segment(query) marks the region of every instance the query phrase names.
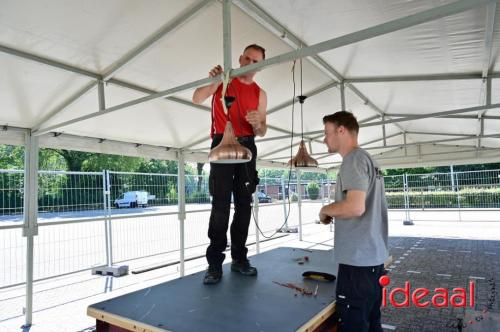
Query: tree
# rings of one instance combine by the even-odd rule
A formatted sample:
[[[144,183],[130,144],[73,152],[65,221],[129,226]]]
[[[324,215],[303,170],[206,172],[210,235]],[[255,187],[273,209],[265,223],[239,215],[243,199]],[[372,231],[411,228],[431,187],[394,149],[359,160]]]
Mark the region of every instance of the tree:
[[[63,157],[66,163],[68,172],[69,171],[82,171],[83,169],[83,164],[92,154],[90,153],[78,151],[68,150],[64,150],[54,149],[53,151],[57,153],[62,157]]]
[[[320,189],[319,185],[315,182],[310,182],[307,186],[307,190],[309,198],[312,200],[316,200],[319,196]]]
[[[83,166],[82,170],[86,171],[90,171],[99,172],[103,170],[107,170],[121,172],[136,172],[144,160],[143,158],[126,156],[112,155],[102,154],[97,153],[91,154],[83,161],[82,167]]]
[[[178,168],[177,161],[169,161],[154,159],[143,159],[136,171],[145,173],[164,174],[177,174]]]
[[[20,146],[4,145],[0,145],[0,169],[24,169],[24,147]]]
[[[198,177],[197,186],[197,192],[201,192],[201,186],[203,179],[203,175],[202,177],[203,171],[203,169],[204,163],[197,163],[197,173]]]

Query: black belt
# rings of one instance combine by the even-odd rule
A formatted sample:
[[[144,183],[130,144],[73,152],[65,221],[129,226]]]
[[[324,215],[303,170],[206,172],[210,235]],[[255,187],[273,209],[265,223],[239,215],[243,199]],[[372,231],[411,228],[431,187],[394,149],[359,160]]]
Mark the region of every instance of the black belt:
[[[242,143],[245,142],[254,142],[255,136],[243,136],[241,137],[237,137],[238,142]],[[218,139],[222,139],[223,134],[214,134],[213,136],[213,140]]]

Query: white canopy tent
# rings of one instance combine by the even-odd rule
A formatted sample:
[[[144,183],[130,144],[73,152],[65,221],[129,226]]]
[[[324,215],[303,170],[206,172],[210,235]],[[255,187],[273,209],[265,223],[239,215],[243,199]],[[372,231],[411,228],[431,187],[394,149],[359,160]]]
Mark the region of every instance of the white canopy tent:
[[[495,21],[496,1],[465,0],[461,1],[300,1],[288,0],[268,1],[234,0],[231,4],[230,52],[234,68],[244,46],[255,42],[267,48],[267,63],[255,79],[268,92],[268,135],[258,141],[260,166],[283,166],[295,152],[300,138],[300,108],[295,107],[293,150],[290,151],[292,124],[291,104],[293,89],[291,68],[293,60],[307,54],[303,70],[303,92],[309,97],[304,104],[304,136],[313,155],[324,169],[338,166],[340,157],[328,155],[322,141],[322,116],[341,109],[351,110],[362,124],[360,143],[371,151],[384,167],[492,162],[500,160],[500,92],[494,88],[498,81],[499,23]],[[0,1],[0,67],[2,71],[0,83],[0,123],[5,128],[0,134],[0,144],[24,144],[24,137],[18,130],[29,130],[39,138],[40,146],[159,158],[175,159],[180,148],[188,161],[206,161],[209,145],[210,105],[198,106],[189,102],[193,88],[209,81],[202,79],[214,64],[223,64],[223,7],[221,1],[56,1],[4,1]],[[296,66],[295,80],[299,94],[299,77]]]
[[[495,88],[500,78],[499,63],[500,23],[495,22],[497,7],[494,0],[343,1],[253,0],[164,0],[130,1],[0,0],[0,126],[0,144],[26,145],[23,235],[27,238],[26,325],[32,322],[34,236],[38,234],[37,213],[37,160],[38,146],[179,160],[179,174],[184,175],[183,161],[206,161],[209,148],[210,104],[200,106],[190,103],[192,89],[215,80],[203,78],[213,65],[237,66],[238,56],[247,44],[257,43],[267,48],[267,60],[232,72],[232,77],[250,70],[262,69],[256,79],[268,94],[268,134],[257,140],[259,166],[284,167],[300,141],[300,115],[296,106],[292,122],[292,62],[304,57],[303,92],[309,97],[304,106],[304,138],[312,155],[318,159],[323,170],[339,166],[340,156],[327,154],[323,143],[322,116],[342,109],[354,112],[361,124],[360,143],[373,154],[383,167],[495,162],[500,160],[500,93]],[[180,272],[184,274],[184,177],[179,175]]]

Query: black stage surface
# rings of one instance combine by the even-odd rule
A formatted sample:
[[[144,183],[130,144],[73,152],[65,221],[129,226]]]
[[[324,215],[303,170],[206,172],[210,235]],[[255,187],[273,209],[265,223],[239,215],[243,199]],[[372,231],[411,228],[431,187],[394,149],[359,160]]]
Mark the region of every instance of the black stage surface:
[[[335,282],[327,282],[303,279],[302,273],[306,271],[316,271],[336,274],[337,269],[333,259],[333,251],[306,250],[294,248],[278,248],[251,257],[252,264],[258,268],[258,277],[247,277],[231,271],[229,264],[224,264],[224,273],[222,281],[215,285],[202,285],[204,271],[177,279],[92,305],[88,307],[88,315],[114,326],[125,328],[134,331],[260,331],[312,331],[333,313],[334,305]],[[317,296],[298,294],[292,289],[278,285],[272,281],[283,283],[293,283],[301,287],[305,287],[314,292],[318,284]],[[296,260],[308,256],[309,260],[300,265]]]

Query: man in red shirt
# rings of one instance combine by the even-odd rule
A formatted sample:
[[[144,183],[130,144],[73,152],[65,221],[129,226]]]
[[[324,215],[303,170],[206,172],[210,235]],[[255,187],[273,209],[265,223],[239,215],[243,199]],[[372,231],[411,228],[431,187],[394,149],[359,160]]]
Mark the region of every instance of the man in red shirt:
[[[254,140],[255,135],[264,136],[267,130],[266,120],[267,94],[254,81],[255,71],[232,79],[227,86],[226,95],[237,98],[228,110],[228,116],[224,112],[221,100],[222,88],[222,83],[218,82],[196,89],[192,99],[195,104],[202,104],[208,97],[212,96],[212,120],[211,131],[212,143],[211,148],[215,147],[220,143],[228,118],[232,123],[235,135],[240,143],[252,151],[252,158],[250,162],[237,164],[211,164],[209,180],[209,190],[212,197],[212,207],[208,233],[210,244],[206,252],[206,257],[209,265],[203,281],[206,285],[220,282],[222,275],[222,264],[225,258],[224,251],[227,245],[227,233],[230,211],[231,193],[234,197],[234,205],[235,209],[230,231],[231,237],[231,253],[232,259],[231,270],[249,276],[257,276],[257,269],[250,265],[247,255],[246,243],[251,215],[251,207],[252,195],[255,191],[258,183],[258,175],[256,169],[256,159],[257,151]],[[265,59],[265,49],[258,45],[253,44],[246,47],[239,59],[240,67],[259,62]],[[218,64],[209,73],[209,78],[222,74],[223,68]]]

